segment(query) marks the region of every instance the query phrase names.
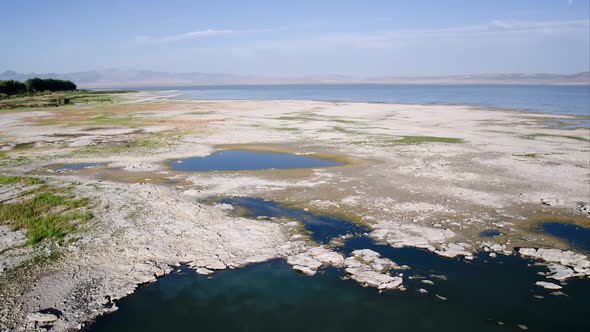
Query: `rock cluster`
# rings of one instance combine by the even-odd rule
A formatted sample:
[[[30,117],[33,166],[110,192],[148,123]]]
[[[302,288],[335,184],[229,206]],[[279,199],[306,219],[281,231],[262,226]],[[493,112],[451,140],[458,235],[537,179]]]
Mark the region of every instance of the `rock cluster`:
[[[310,276],[315,275],[322,266],[331,266],[345,268],[346,273],[354,280],[363,285],[377,288],[380,290],[390,290],[400,288],[403,281],[402,275],[392,276],[387,272],[394,270],[401,270],[410,268],[406,266],[400,266],[388,259],[382,258],[380,254],[374,251],[367,249],[356,250],[352,252],[352,256],[345,258],[340,254],[323,247],[315,247],[306,251],[287,257],[287,263],[291,264],[293,269]]]
[[[550,271],[546,277],[561,281],[574,277],[590,277],[590,260],[584,255],[572,252],[573,251],[564,251],[557,249],[547,249],[541,248],[537,249],[533,248],[520,248],[519,253],[523,256],[542,260],[549,263],[548,267]]]
[[[403,275],[391,276],[387,272],[391,270],[398,270],[407,269],[407,266],[399,266],[391,260],[381,257],[379,253],[368,249],[354,250],[351,257],[346,258],[344,264],[346,267],[346,271],[352,279],[364,285],[377,288],[380,290],[390,290],[400,288],[403,281]]]
[[[344,257],[340,254],[323,247],[315,247],[302,253],[287,257],[287,263],[293,266],[294,269],[308,275],[315,275],[320,267],[329,265],[337,267],[343,267]]]

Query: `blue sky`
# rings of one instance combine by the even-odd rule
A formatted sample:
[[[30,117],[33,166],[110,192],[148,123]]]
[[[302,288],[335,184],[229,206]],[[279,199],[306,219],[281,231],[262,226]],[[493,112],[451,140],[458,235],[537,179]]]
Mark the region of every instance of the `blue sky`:
[[[134,1],[1,0],[0,21],[0,71],[9,69],[26,72],[63,72],[113,68],[184,72],[193,71],[265,76],[296,76],[326,74],[338,74],[367,77],[374,76],[412,76],[499,73],[572,73],[590,70],[590,0],[547,0],[381,1],[323,1],[319,0],[275,1]]]

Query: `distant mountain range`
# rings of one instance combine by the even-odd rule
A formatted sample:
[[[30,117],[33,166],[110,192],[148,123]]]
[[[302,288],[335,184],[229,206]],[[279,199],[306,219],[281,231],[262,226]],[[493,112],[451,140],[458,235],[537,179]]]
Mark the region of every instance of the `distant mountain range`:
[[[530,84],[553,85],[590,85],[590,72],[584,72],[570,75],[550,74],[494,74],[416,77],[382,77],[360,78],[338,75],[326,75],[291,77],[263,77],[194,72],[184,73],[161,72],[148,70],[134,70],[106,69],[80,72],[60,73],[20,73],[8,70],[0,73],[0,80],[16,80],[23,81],[31,77],[66,79],[75,82],[79,87],[93,88],[136,87],[161,86],[172,87],[185,85],[218,85],[241,84],[336,84],[369,83],[422,84]]]

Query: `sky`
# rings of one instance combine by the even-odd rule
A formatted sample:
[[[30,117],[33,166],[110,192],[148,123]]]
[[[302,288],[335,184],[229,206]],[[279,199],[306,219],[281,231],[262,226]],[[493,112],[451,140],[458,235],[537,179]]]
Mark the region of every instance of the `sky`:
[[[434,76],[467,74],[540,73],[570,74],[590,70],[590,0],[411,0],[402,1],[292,0],[180,1],[50,0],[0,0],[0,70],[14,70],[19,72],[58,73],[114,68],[180,72],[222,73],[271,77],[321,75],[333,74],[360,77],[401,76]]]

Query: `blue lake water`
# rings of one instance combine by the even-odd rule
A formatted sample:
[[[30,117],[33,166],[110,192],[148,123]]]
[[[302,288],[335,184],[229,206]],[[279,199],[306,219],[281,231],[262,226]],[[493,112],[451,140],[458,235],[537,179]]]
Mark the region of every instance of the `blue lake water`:
[[[545,222],[541,225],[544,232],[559,238],[566,240],[572,247],[590,252],[590,228],[587,228],[571,224],[562,223],[556,222]]]
[[[194,99],[198,100],[209,99],[253,99],[258,100],[281,99],[335,101],[396,103],[409,104],[435,104],[466,105],[501,108],[536,112],[562,114],[590,116],[590,86],[511,85],[428,85],[424,84],[416,85],[392,84],[326,84],[322,85],[246,85],[224,86],[199,86],[173,87],[184,94],[177,99]],[[151,88],[137,88],[144,90],[169,90],[169,87],[153,87]]]
[[[203,157],[196,157],[173,160],[169,162],[170,167],[176,171],[226,171],[249,170],[280,169],[326,167],[342,165],[341,163],[329,160],[300,155],[280,153],[251,151],[231,150],[222,150]]]
[[[568,296],[551,295],[549,291],[533,285],[535,281],[544,280],[537,274],[545,269],[521,257],[500,255],[493,259],[480,252],[472,262],[459,259],[447,259],[417,248],[396,248],[376,243],[370,238],[359,233],[365,230],[361,225],[349,229],[356,235],[335,249],[347,254],[356,249],[365,248],[376,251],[400,264],[411,265],[411,270],[404,270],[404,281],[407,291],[396,291],[380,294],[373,288],[364,288],[352,280],[341,280],[345,273],[340,269],[325,268],[316,276],[308,277],[295,272],[282,260],[275,260],[238,269],[217,272],[211,277],[198,275],[185,266],[153,283],[140,287],[137,292],[118,302],[119,310],[98,319],[86,331],[160,331],[167,330],[190,331],[335,331],[342,332],[355,331],[518,331],[518,324],[526,325],[531,331],[587,331],[590,326],[590,308],[587,303],[590,285],[586,280],[569,280],[563,290]],[[346,226],[340,225],[335,228],[323,223],[316,224],[316,219],[350,225],[346,220],[315,215],[305,211],[254,198],[229,198],[222,202],[248,209],[250,217],[267,216],[286,217],[300,220],[312,234],[319,233],[324,241],[334,237]],[[422,284],[423,277],[433,280],[435,285]],[[419,294],[419,288],[428,289],[428,294]],[[442,300],[435,295],[444,296],[448,300]]]

